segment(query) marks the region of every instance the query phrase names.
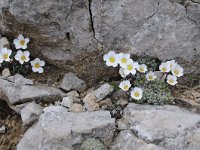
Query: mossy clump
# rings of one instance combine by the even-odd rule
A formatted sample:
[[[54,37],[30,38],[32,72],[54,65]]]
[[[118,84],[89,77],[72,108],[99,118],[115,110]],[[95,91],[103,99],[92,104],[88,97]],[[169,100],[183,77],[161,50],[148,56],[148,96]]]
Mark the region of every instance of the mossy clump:
[[[146,103],[156,105],[173,104],[174,102],[174,97],[172,95],[171,91],[168,86],[167,83],[162,80],[157,80],[156,78],[156,80],[149,82],[150,81],[139,80],[144,82],[138,82],[134,84],[137,86],[139,86],[143,88],[143,95],[142,99],[136,101],[136,103]]]
[[[156,71],[154,70],[158,69],[159,63],[161,62],[158,62],[158,60],[154,58],[152,58],[148,56],[146,56],[142,57],[137,58],[137,60],[136,60],[139,64],[143,64],[147,65],[149,71]]]
[[[106,150],[106,148],[102,142],[98,139],[93,138],[89,138],[85,140],[82,144],[80,148],[80,150]]]

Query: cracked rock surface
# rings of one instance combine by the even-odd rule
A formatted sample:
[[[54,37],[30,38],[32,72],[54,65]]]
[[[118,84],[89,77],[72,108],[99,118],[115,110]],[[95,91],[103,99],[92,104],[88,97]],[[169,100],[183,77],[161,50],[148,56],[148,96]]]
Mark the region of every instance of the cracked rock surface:
[[[115,120],[111,118],[110,112],[106,111],[87,112],[79,113],[74,113],[68,112],[66,108],[59,106],[52,106],[44,109],[44,114],[41,115],[37,123],[28,129],[23,138],[17,146],[17,150],[25,150],[29,149],[34,150],[38,150],[47,149],[52,150],[56,149],[63,150],[69,149],[70,150],[76,150],[87,137],[100,139],[104,144],[108,146],[111,142],[115,129]]]
[[[41,57],[50,63],[67,71],[72,71],[79,75],[81,79],[86,80],[87,83],[92,83],[102,77],[113,75],[115,69],[108,70],[103,64],[102,55],[108,50],[117,50],[139,55],[145,53],[149,55],[157,57],[162,60],[180,58],[180,62],[186,68],[186,72],[189,72],[188,68],[192,68],[190,72],[199,73],[200,39],[200,30],[199,23],[200,5],[198,0],[143,0],[111,0],[107,1],[103,0],[59,0],[61,1],[49,0],[38,1],[32,0],[20,0],[16,1],[4,0],[0,2],[0,33],[9,38],[15,37],[21,33],[31,38],[30,50],[33,55]]]
[[[55,101],[61,99],[67,94],[64,93],[59,89],[52,87],[48,87],[33,85],[26,85],[26,83],[31,84],[33,83],[29,80],[20,76],[20,78],[9,77],[9,79],[0,79],[0,96],[2,100],[7,101],[7,103],[12,105],[14,104],[18,104],[27,102],[35,100],[40,101]],[[21,80],[16,80],[19,79]]]
[[[138,0],[112,0],[108,1],[100,0],[92,0],[92,12],[93,16],[95,33],[95,37],[105,45],[112,49],[119,49],[117,50],[125,49],[125,51],[134,54],[142,55],[145,53],[151,56],[155,56],[162,60],[170,59],[175,58],[180,58],[188,62],[192,63],[193,59],[197,62],[199,62],[198,56],[200,55],[200,30],[199,25],[200,5],[197,3],[191,2],[187,5],[183,3],[175,1],[163,0],[146,0],[142,1]],[[199,63],[196,63],[196,72],[199,72]],[[182,62],[185,66],[188,64]]]
[[[141,105],[131,103],[124,109],[124,115],[120,121],[119,119],[118,126],[121,129],[125,129],[130,131],[140,139],[146,142],[158,145],[166,149],[189,150],[198,150],[200,144],[195,140],[199,139],[200,135],[199,133],[200,129],[199,127],[200,117],[199,115],[182,109],[176,106],[169,106],[167,105],[163,106]],[[127,134],[124,138],[128,136]],[[126,140],[122,138],[121,140]],[[127,143],[128,146],[128,140]]]

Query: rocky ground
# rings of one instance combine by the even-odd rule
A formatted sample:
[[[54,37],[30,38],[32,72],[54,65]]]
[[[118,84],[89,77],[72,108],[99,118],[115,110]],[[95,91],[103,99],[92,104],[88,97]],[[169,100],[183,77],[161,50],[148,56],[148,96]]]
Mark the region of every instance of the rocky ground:
[[[14,76],[5,77],[1,76],[0,81],[1,112],[0,131],[0,149],[4,150],[11,149],[25,150],[29,149],[33,150],[46,149],[52,150],[56,149],[83,150],[124,150],[131,149],[144,150],[148,149],[157,150],[167,149],[188,150],[199,150],[200,130],[199,125],[200,119],[199,110],[200,106],[199,101],[199,96],[200,90],[199,86],[192,88],[188,88],[181,86],[174,90],[175,101],[178,106],[167,105],[163,106],[158,106],[142,104],[136,104],[130,101],[129,96],[121,90],[117,90],[107,82],[100,82],[95,86],[88,88],[85,82],[72,73],[68,73],[61,77],[54,78],[54,81],[50,81],[50,77],[42,78],[38,79],[31,75],[28,76],[36,79],[34,80],[28,79],[18,74]]]

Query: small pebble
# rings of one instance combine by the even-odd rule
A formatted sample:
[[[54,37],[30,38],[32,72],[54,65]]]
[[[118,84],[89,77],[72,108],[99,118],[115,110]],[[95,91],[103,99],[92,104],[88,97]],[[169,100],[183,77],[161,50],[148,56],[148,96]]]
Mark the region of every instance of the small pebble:
[[[3,125],[0,129],[0,134],[7,132],[6,131],[6,127],[4,126]]]

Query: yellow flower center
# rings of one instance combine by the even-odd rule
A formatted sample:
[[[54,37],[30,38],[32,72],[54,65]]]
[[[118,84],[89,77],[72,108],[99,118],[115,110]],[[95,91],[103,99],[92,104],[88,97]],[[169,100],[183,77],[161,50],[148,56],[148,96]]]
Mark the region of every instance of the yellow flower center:
[[[178,70],[174,70],[174,74],[177,75],[179,74],[179,71]]]
[[[122,63],[126,63],[127,61],[127,59],[126,58],[122,58],[121,61]]]
[[[112,64],[113,63],[115,62],[115,58],[114,57],[110,57],[109,60]]]
[[[124,85],[123,89],[124,87],[124,90],[128,90],[129,86],[128,85]]]
[[[9,55],[8,57],[8,54],[4,54],[3,57],[4,59],[8,59]]]
[[[171,79],[170,78],[169,83],[173,84],[175,82],[173,81],[175,80]]]
[[[153,76],[150,75],[149,78],[149,80],[153,80]]]
[[[40,67],[39,63],[36,63],[35,66],[35,68],[39,68]]]
[[[20,40],[20,45],[23,45],[21,46],[25,45],[25,40]]]
[[[133,68],[133,66],[132,65],[128,65],[127,68],[128,70],[132,70]]]
[[[134,95],[135,97],[139,97],[140,96],[139,92],[135,92]]]
[[[162,69],[162,72],[166,72],[167,70],[164,66]]]
[[[22,61],[25,61],[26,60],[26,56],[24,55],[22,55],[21,58]]]
[[[140,67],[139,70],[140,72],[144,72],[144,68],[142,67]]]

